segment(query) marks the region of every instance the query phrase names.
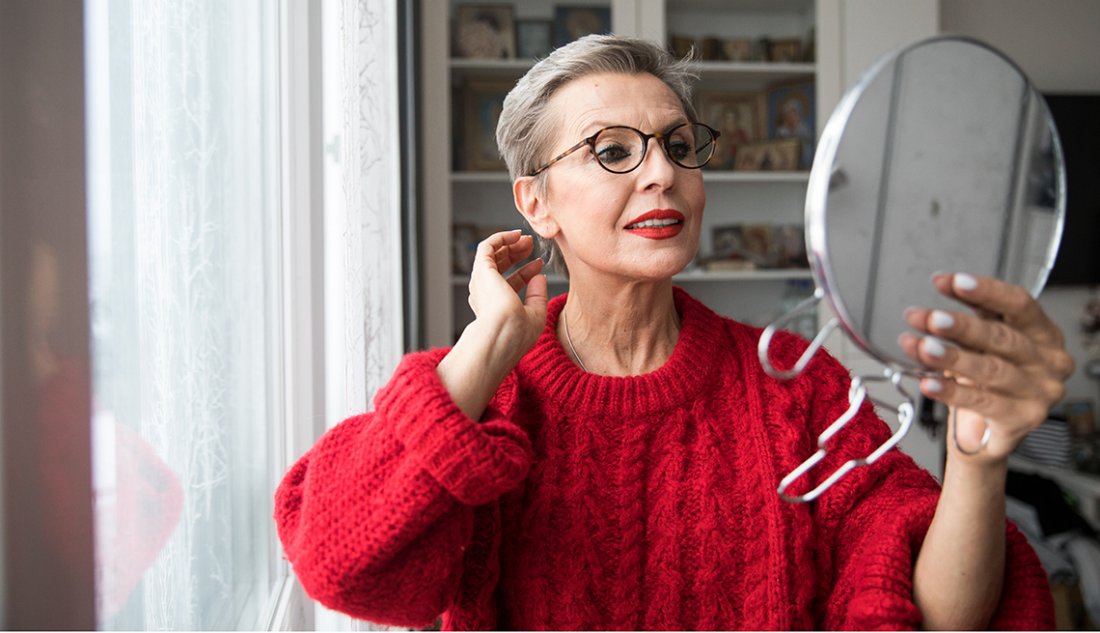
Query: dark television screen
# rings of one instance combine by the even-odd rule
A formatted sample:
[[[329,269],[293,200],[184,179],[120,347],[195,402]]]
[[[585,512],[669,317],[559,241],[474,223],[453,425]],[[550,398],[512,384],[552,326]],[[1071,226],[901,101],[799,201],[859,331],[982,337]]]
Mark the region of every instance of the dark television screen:
[[[1059,285],[1085,285],[1100,284],[1100,95],[1087,94],[1045,94],[1045,98],[1052,113],[1062,144],[1066,165],[1067,202],[1066,217],[1061,246],[1048,283]]]

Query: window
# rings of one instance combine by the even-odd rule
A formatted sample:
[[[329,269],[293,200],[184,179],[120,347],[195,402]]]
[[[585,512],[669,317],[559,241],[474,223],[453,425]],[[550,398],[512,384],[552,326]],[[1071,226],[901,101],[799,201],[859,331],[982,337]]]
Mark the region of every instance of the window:
[[[97,604],[100,629],[215,629],[258,628],[286,573],[278,552],[271,515],[273,480],[283,469],[283,262],[281,245],[280,4],[264,0],[174,0],[167,2],[110,0],[86,2],[89,122],[89,216],[93,359],[93,452],[97,541]]]

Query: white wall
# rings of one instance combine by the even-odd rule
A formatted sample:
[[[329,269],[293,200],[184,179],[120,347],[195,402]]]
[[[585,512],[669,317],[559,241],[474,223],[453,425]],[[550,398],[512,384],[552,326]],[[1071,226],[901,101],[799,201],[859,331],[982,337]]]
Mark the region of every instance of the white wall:
[[[940,0],[941,31],[970,36],[983,40],[1004,52],[1018,64],[1042,92],[1100,92],[1100,2],[1091,0]]]
[[[1018,64],[1041,92],[1100,92],[1100,1],[1087,0],[940,0],[941,31],[975,37],[1001,50]],[[1083,352],[1079,320],[1085,304],[1093,293],[1100,293],[1100,288],[1074,287],[1056,287],[1045,290],[1040,300],[1046,310],[1065,332],[1068,348],[1077,360],[1078,370],[1067,385],[1068,397],[1097,399],[1100,394],[1100,385],[1085,376],[1082,367],[1088,359]]]

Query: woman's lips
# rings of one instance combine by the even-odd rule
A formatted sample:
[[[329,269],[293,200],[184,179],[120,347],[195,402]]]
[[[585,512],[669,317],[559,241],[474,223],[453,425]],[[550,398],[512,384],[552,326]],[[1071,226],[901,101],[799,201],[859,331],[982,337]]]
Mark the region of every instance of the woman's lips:
[[[649,239],[668,239],[676,236],[683,230],[685,217],[682,213],[672,209],[654,209],[634,218],[627,226],[625,230],[635,235]]]

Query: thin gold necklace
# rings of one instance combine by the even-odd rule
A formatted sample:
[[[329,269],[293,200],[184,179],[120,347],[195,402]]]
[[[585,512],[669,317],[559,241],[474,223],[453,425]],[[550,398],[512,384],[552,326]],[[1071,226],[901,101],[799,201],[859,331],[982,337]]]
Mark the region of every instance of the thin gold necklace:
[[[562,319],[566,337],[566,340],[569,347],[570,351],[583,371],[589,373],[583,362],[576,351],[570,335],[567,317],[565,310],[563,308],[562,315]]]

